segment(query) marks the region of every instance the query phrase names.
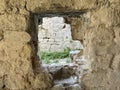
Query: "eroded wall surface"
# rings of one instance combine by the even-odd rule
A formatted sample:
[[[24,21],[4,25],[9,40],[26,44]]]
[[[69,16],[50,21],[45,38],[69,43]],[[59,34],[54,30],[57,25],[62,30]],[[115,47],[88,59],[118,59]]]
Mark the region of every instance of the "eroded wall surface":
[[[119,90],[120,88],[120,54],[120,1],[118,0],[63,0],[0,0],[0,90],[8,89],[15,90],[33,90],[50,88],[52,85],[51,86],[52,78],[47,73],[47,72],[42,71],[42,70],[39,66],[41,62],[39,60],[37,56],[37,36],[36,38],[37,32],[34,23],[34,14],[32,13],[39,13],[45,11],[65,11],[86,10],[90,15],[89,20],[89,24],[84,34],[85,55],[87,60],[88,60],[91,67],[91,72],[85,75],[82,81],[85,90]]]
[[[120,44],[120,23],[120,1],[114,0],[109,0],[109,1],[98,3],[99,8],[94,11],[91,12],[90,24],[88,26],[86,31],[85,32],[85,48],[86,46],[85,52],[86,56],[88,59],[91,65],[91,72],[85,76],[84,75],[83,81],[86,88],[84,89],[87,90],[120,90],[120,85],[119,87],[120,81],[120,48],[119,50]]]

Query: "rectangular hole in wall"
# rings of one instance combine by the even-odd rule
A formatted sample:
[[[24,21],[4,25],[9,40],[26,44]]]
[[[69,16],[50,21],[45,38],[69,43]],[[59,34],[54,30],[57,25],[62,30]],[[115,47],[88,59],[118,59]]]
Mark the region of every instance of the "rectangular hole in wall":
[[[72,39],[71,26],[70,24],[66,23],[64,17],[59,17],[55,16],[57,17],[45,17],[41,19],[43,20],[39,23],[38,28],[38,54],[41,59],[43,64],[66,64],[71,62],[70,53],[70,52],[74,51],[76,52],[80,52],[80,49],[82,49],[80,41],[76,40],[74,40]]]
[[[84,62],[83,55],[83,43],[80,41],[83,41],[80,35],[84,34],[83,33],[84,27],[84,23],[82,20],[84,19],[81,14],[83,14],[83,12],[70,12],[68,13],[44,13],[35,15],[35,20],[38,36],[38,53],[37,53],[39,57],[42,62],[42,66],[48,70],[48,71],[52,76],[54,85],[58,84],[62,84],[64,86],[65,84],[70,85],[81,82],[79,80],[81,77],[81,73],[82,71],[78,65]],[[86,65],[86,60],[85,63]]]
[[[79,53],[81,48],[83,48],[79,40],[73,40],[72,35],[71,28],[72,30],[70,22],[71,16],[73,19],[73,16],[77,18],[80,18],[80,16],[79,12],[73,12],[75,13],[56,13],[52,14],[50,13],[44,14],[40,14],[36,16],[37,20],[36,22],[37,22],[36,26],[38,30],[38,55],[43,64],[64,64],[71,63],[70,53]],[[82,12],[80,12],[80,13],[84,13]]]

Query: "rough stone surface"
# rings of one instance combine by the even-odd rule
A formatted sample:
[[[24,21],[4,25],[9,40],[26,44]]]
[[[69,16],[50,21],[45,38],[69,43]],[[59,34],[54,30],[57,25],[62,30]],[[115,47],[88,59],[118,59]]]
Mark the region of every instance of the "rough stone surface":
[[[49,0],[51,1],[45,0],[37,0],[33,1],[29,0],[27,2],[26,8],[27,7],[28,10],[34,12],[38,12],[46,10],[55,11],[63,11],[63,9],[66,9],[67,11],[76,10],[87,9],[91,9],[95,7],[95,2],[96,4],[95,0],[70,0],[66,1],[62,0]]]
[[[50,89],[55,90],[81,90],[80,82],[79,81],[79,77],[83,76],[82,75],[82,73],[78,74],[76,72],[78,71],[74,69],[78,68],[76,66],[76,64],[72,63],[68,63],[70,64],[43,64],[42,66],[45,71],[51,74],[51,76],[53,80],[53,87]],[[82,69],[84,68],[80,68],[78,69]]]
[[[64,50],[69,48],[70,50],[74,50],[82,48],[82,46],[80,42],[81,41],[76,40],[73,40],[71,34],[71,28],[70,24],[65,23],[65,21],[63,17],[54,17],[48,18],[50,17],[45,17],[42,19],[42,23],[43,24],[39,25],[38,35],[39,47],[40,51],[49,52],[64,52]]]
[[[84,42],[86,47],[85,51],[85,55],[88,60],[90,65],[91,65],[91,72],[85,75],[82,80],[85,88],[83,89],[88,90],[119,90],[120,88],[120,86],[117,84],[120,84],[120,79],[118,78],[120,74],[120,70],[119,66],[120,64],[118,58],[120,58],[118,55],[120,52],[118,43],[120,38],[118,40],[118,32],[120,31],[119,27],[120,21],[120,8],[118,5],[119,2],[116,3],[110,0],[110,2],[106,0],[106,4],[101,1],[101,5],[100,3],[98,3],[100,8],[95,12],[91,12],[90,25],[89,23],[88,28],[85,32],[85,42]],[[111,4],[108,7],[107,3]]]
[[[83,76],[82,83],[84,90],[119,90],[120,88],[120,33],[120,0],[0,0],[0,90],[46,90],[52,87],[52,81],[51,76],[40,68],[40,64],[39,60],[37,56],[37,36],[35,28],[34,21],[33,13],[37,13],[49,11],[83,11],[85,10],[88,16],[88,11],[90,16],[89,19],[87,28],[85,28],[83,36],[84,42],[85,51],[84,52],[85,58],[90,62],[88,62],[91,67],[90,72]],[[77,34],[73,34],[73,36],[76,35]],[[86,21],[85,19],[82,21]]]
[[[60,84],[56,85],[50,90],[64,90],[66,89],[62,87],[64,86]]]
[[[4,32],[6,30],[14,31],[12,30],[17,31],[25,31],[27,28],[27,24],[26,17],[22,15],[18,14],[2,14],[4,15],[0,15],[0,29],[2,30],[3,28]]]
[[[67,63],[64,64],[50,64],[52,65],[46,64],[48,65],[44,64],[42,65],[43,69],[51,74],[52,74],[52,76],[55,80],[58,79],[58,80],[61,79],[69,78],[69,77],[77,75],[74,73],[77,72],[73,69],[77,66],[75,64],[71,63],[67,64]]]
[[[71,85],[65,89],[69,90],[82,90],[82,89],[79,84],[74,84],[76,85]]]

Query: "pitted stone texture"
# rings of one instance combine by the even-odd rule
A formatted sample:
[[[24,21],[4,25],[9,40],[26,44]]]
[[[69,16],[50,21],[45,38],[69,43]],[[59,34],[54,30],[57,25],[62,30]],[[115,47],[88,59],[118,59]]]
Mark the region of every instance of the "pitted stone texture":
[[[3,80],[4,79],[0,78],[0,87],[1,89],[4,85]]]
[[[120,23],[119,20],[119,12],[117,4],[114,3],[115,6],[111,8],[104,7],[104,6],[97,10],[97,12],[92,12],[90,21],[91,21],[90,25],[88,26],[88,30],[85,31],[85,41],[84,43],[86,47],[85,52],[85,56],[91,66],[91,72],[85,75],[82,80],[82,83],[84,83],[85,90],[100,90],[98,89],[105,90],[113,90],[117,89],[119,90],[120,86],[117,84],[120,84],[119,80],[120,80],[119,78],[117,80],[117,76],[118,78],[120,73],[120,72],[118,68],[119,63],[118,58],[119,58],[118,54],[120,53],[119,44],[118,46],[119,38],[118,40],[119,34],[118,36],[119,29],[118,31],[119,26],[118,24]],[[106,4],[105,3],[104,4],[100,4],[102,5]],[[107,2],[106,5],[108,2],[106,1]]]
[[[73,10],[87,9],[91,9],[95,7],[96,1],[97,0],[66,0],[68,1],[60,0],[49,0],[51,1],[43,0],[33,0],[35,1],[28,0],[27,2],[27,6],[26,4],[28,10],[32,11],[33,12],[39,12],[45,10],[56,11],[60,11],[64,9],[66,9],[67,11],[70,10],[68,11],[75,9]]]
[[[6,63],[2,61],[0,61],[1,70],[2,69],[4,69],[0,71],[0,77],[3,77],[6,73],[7,75],[10,69],[10,67],[9,63]]]
[[[52,81],[52,78],[50,77],[49,73],[44,72],[37,75],[36,74],[35,81],[33,82],[33,88],[36,89],[38,88],[42,89],[43,88],[43,89],[49,89],[51,86],[52,83],[51,81]],[[44,79],[46,79],[45,81]],[[44,80],[44,81],[43,81]]]
[[[25,43],[29,42],[31,38],[29,34],[27,32],[21,31],[5,31],[4,34],[4,39],[7,43],[9,41],[10,42],[14,42],[12,41],[17,42],[24,42],[22,43],[26,42]],[[17,36],[17,34],[18,34],[18,35]]]
[[[83,28],[83,24],[81,18],[73,18],[69,21],[71,21],[71,29],[73,40],[83,40],[83,34],[84,30],[81,28]]]
[[[27,22],[25,17],[21,15],[17,14],[2,14],[4,15],[0,15],[0,29],[5,30],[9,30],[12,31],[10,30],[19,31],[25,31],[27,28]]]
[[[6,6],[5,5],[5,0],[0,0],[1,4],[0,2],[0,12],[2,15],[5,11]]]
[[[120,42],[120,34],[119,36],[120,32],[120,27],[116,27],[112,29],[114,29],[115,36],[114,40],[116,44],[120,46],[119,44]]]
[[[33,33],[35,30],[30,23],[35,21],[31,18],[33,12],[36,13],[43,11],[76,11],[76,10],[80,11],[84,9],[86,9],[90,12],[91,16],[90,17],[89,26],[85,31],[84,43],[85,47],[85,52],[84,54],[88,61],[91,66],[91,70],[92,72],[85,75],[82,81],[85,90],[119,90],[120,86],[120,69],[119,65],[120,57],[119,31],[120,17],[120,0],[0,0],[0,90],[10,89],[23,90],[34,90],[39,89],[43,90],[48,87],[49,89],[51,86],[51,80],[45,78],[49,78],[49,74],[43,74],[43,70],[39,70],[40,74],[37,74],[37,75],[33,73],[32,61],[37,60],[33,57],[35,54],[37,45],[30,44],[28,38],[27,40],[26,37],[30,37],[26,33],[24,38],[23,38],[20,34],[21,38],[19,37],[19,31],[27,31],[31,33],[30,29]],[[16,33],[15,32],[11,32],[10,36],[5,32],[4,34],[4,31],[16,31]],[[36,35],[33,35],[32,40],[36,40],[34,38],[38,35],[34,34]],[[29,19],[31,19],[32,20],[28,23]],[[17,34],[18,36],[14,35],[12,34]],[[5,38],[4,40],[4,36],[5,34]],[[15,38],[12,37],[15,36]],[[31,13],[30,15],[28,14]],[[2,35],[2,40],[1,38]]]
[[[3,30],[0,30],[0,42],[3,38]]]
[[[119,23],[120,17],[119,18],[120,14],[119,7],[120,9],[120,7],[117,6],[113,8],[107,8],[103,7],[99,9],[96,13],[93,12],[91,17],[91,21],[90,25],[94,25],[94,24],[98,25],[102,23],[107,27],[110,27],[112,25],[118,25],[120,22]]]

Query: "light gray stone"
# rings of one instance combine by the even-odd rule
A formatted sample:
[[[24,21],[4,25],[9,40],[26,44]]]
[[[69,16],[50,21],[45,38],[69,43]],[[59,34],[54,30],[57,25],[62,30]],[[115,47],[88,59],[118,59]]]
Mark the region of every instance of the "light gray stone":
[[[57,51],[60,52],[65,51],[63,50],[67,48],[74,49],[78,49],[82,48],[82,46],[80,42],[80,41],[75,40],[77,41],[72,40],[71,29],[71,28],[70,24],[66,24],[64,21],[64,18],[62,17],[55,17],[49,18],[51,17],[47,17],[43,18],[43,23],[37,27],[39,28],[38,34],[39,46],[43,46],[39,48],[41,49],[39,50],[44,51],[48,51],[53,52]],[[46,47],[47,48],[42,48],[42,47]],[[49,47],[51,48],[48,48]]]
[[[79,84],[73,84],[75,85],[71,85],[66,88],[66,90],[82,90],[82,89]]]
[[[59,84],[54,86],[53,87],[51,90],[65,90],[62,84]]]

